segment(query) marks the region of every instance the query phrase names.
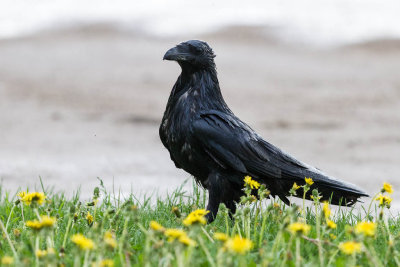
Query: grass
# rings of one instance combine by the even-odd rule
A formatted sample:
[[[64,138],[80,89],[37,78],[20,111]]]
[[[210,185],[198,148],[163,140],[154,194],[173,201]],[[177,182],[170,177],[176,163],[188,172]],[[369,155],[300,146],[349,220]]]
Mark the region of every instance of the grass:
[[[359,209],[339,208],[333,215],[328,204],[319,203],[317,191],[312,191],[315,200],[308,206],[286,206],[276,199],[267,200],[268,192],[263,185],[247,183],[244,189],[246,194],[242,199],[237,212],[232,221],[226,208],[222,205],[214,223],[203,224],[204,209],[193,213],[185,220],[190,213],[206,206],[206,192],[194,184],[192,193],[187,193],[181,187],[164,199],[138,199],[133,195],[123,199],[107,192],[102,185],[94,190],[93,198],[86,202],[81,202],[78,193],[69,200],[62,194],[43,191],[46,197],[42,204],[39,194],[29,199],[21,195],[12,195],[0,189],[0,232],[4,236],[0,241],[0,251],[1,265],[22,266],[286,266],[400,266],[400,221],[398,216],[392,217],[388,211],[389,202],[372,200],[370,207]],[[37,229],[31,225],[28,221],[36,221]],[[310,185],[304,184],[303,189],[308,190]],[[258,195],[259,201],[251,195]],[[332,221],[329,227],[327,221]],[[51,217],[46,219],[43,215]],[[368,221],[372,223],[361,224]],[[296,192],[294,187],[292,194]]]

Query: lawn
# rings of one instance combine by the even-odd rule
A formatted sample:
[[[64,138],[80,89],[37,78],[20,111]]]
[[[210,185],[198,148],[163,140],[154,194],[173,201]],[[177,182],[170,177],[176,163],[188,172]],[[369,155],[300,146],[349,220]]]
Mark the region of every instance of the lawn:
[[[1,266],[276,266],[400,266],[400,224],[399,217],[390,215],[390,207],[392,188],[389,184],[377,189],[377,194],[362,208],[356,209],[340,207],[333,212],[329,203],[320,203],[318,192],[314,190],[307,193],[313,193],[313,202],[305,201],[300,205],[287,206],[279,200],[270,198],[267,188],[248,178],[243,182],[245,195],[238,205],[238,211],[231,217],[227,209],[221,204],[216,220],[210,224],[205,224],[206,192],[193,183],[192,193],[185,192],[181,187],[164,198],[138,198],[133,195],[125,198],[107,192],[102,183],[94,189],[93,198],[83,203],[78,192],[70,199],[61,194],[48,191],[43,187],[40,192],[0,192],[0,231],[3,237],[0,241],[0,252]],[[290,194],[296,194],[299,188],[309,189],[313,180],[305,180],[302,185],[294,185]]]

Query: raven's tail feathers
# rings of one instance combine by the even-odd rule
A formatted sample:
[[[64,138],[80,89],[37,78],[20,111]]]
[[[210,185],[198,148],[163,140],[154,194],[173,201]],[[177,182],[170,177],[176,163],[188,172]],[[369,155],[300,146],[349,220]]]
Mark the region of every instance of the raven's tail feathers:
[[[366,197],[370,196],[354,185],[338,180],[327,177],[320,177],[313,178],[313,183],[310,187],[310,190],[306,192],[306,199],[311,200],[313,195],[313,190],[316,189],[321,197],[320,201],[329,201],[332,205],[351,206],[354,204],[362,197]],[[289,192],[292,187],[295,181],[298,185],[304,185],[305,183],[304,179],[296,181],[292,179],[282,181],[282,180],[279,181],[279,185],[280,189],[276,192]],[[296,190],[296,197],[303,198],[303,187]],[[287,193],[285,195],[277,194],[286,204],[287,197],[286,199]]]

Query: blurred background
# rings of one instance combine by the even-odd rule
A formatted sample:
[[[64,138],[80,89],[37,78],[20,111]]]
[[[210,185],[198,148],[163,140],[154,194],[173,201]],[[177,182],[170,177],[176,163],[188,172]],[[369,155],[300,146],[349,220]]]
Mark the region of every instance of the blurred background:
[[[321,169],[330,175],[355,183],[371,194],[379,191],[384,181],[392,183],[396,191],[400,185],[400,2],[396,0],[308,0],[238,1],[194,1],[172,0],[168,1],[90,0],[1,0],[0,21],[0,177],[3,188],[13,193],[19,188],[40,188],[39,176],[45,185],[70,195],[80,187],[84,198],[89,197],[101,177],[109,191],[128,193],[162,195],[177,188],[190,175],[175,168],[158,137],[158,128],[170,91],[180,72],[177,63],[161,61],[165,51],[182,41],[200,39],[207,41],[217,54],[216,61],[223,95],[233,111],[266,139],[299,159]]]

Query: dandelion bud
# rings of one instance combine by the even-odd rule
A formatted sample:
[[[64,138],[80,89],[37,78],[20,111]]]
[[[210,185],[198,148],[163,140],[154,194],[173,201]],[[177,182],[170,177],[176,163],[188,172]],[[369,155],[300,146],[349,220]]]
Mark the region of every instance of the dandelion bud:
[[[63,258],[65,255],[65,251],[64,247],[61,247],[59,251],[59,257]]]
[[[245,207],[247,208],[244,208],[243,213],[246,217],[249,213],[250,215],[250,211],[251,211],[249,207]]]
[[[20,236],[21,232],[19,229],[14,229],[13,232],[15,237],[18,238]]]
[[[136,212],[138,209],[137,205],[132,205],[129,207],[131,211]]]
[[[110,209],[106,212],[110,215],[111,214],[114,214],[116,212],[115,209]]]
[[[260,191],[264,191],[266,189],[266,185],[265,184],[261,184],[259,189]]]
[[[228,210],[225,204],[223,203],[222,202],[219,206],[219,210],[222,212],[227,212]]]
[[[96,202],[92,201],[85,204],[90,207],[90,206],[94,206],[96,204],[94,203]]]
[[[180,211],[178,207],[175,206],[171,208],[173,209],[171,210],[174,215],[178,218],[182,217],[181,216],[181,215]]]
[[[245,196],[241,196],[240,199],[240,203],[243,204],[247,203],[247,197]]]
[[[72,204],[69,208],[69,212],[72,214],[76,213],[75,212],[75,206],[73,205]]]
[[[95,199],[99,198],[100,194],[100,191],[98,187],[95,187],[94,192],[93,194]]]

